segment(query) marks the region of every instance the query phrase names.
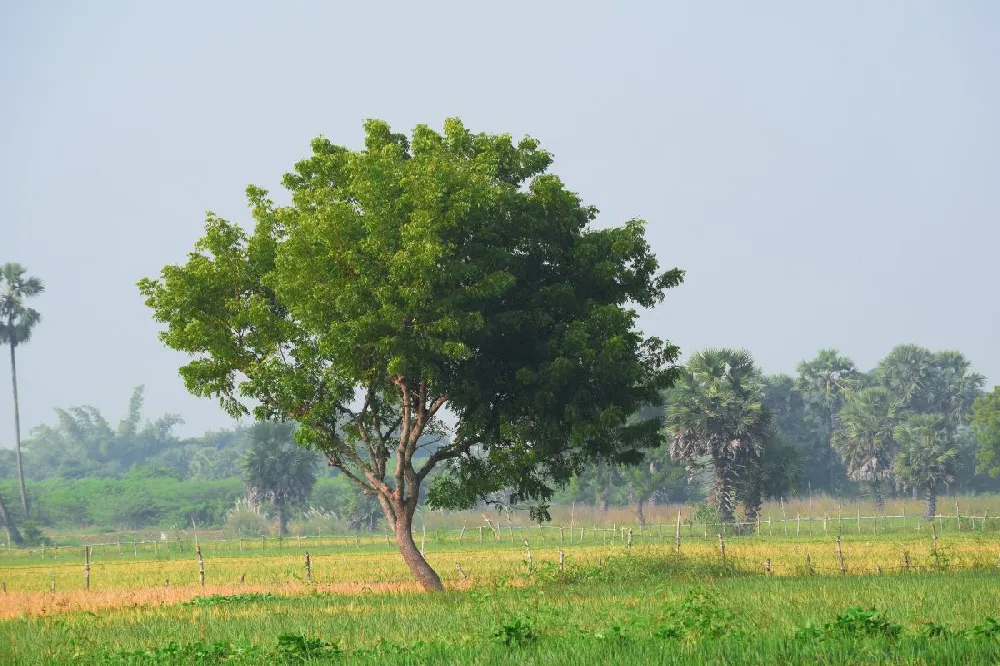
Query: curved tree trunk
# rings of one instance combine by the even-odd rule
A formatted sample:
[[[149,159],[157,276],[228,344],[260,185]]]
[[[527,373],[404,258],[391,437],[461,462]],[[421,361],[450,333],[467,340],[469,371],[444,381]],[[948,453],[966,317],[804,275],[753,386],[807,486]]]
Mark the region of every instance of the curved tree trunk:
[[[404,561],[426,591],[439,591],[445,589],[438,575],[428,563],[417,547],[412,536],[412,520],[413,510],[403,506],[393,507],[398,517],[392,526],[397,544]]]
[[[638,524],[644,528],[646,525],[646,519],[644,513],[644,507],[647,501],[647,497],[640,495],[637,499],[635,505],[635,513]]]
[[[19,484],[21,504],[25,518],[29,517],[29,510],[26,493],[21,452],[21,445],[19,415],[19,404],[16,373],[16,357],[15,353],[16,341],[13,335],[13,322],[10,321],[11,337],[9,341],[13,392],[14,411],[15,445],[16,464]]]
[[[935,486],[930,485],[926,488],[925,495],[925,508],[923,518],[928,521],[932,521],[936,514],[937,495]]]
[[[19,545],[22,541],[22,537],[14,524],[11,520],[2,496],[0,494],[0,519],[8,531],[12,542]]]

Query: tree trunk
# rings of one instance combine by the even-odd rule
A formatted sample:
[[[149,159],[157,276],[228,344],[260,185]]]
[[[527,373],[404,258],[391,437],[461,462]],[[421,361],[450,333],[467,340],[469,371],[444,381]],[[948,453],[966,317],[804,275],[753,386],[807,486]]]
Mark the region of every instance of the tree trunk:
[[[22,541],[21,535],[14,524],[11,520],[2,496],[0,494],[0,518],[9,532],[11,541],[15,544],[19,545]]]
[[[747,523],[754,523],[757,519],[762,504],[761,495],[760,483],[755,481],[746,496],[744,509],[745,519]]]
[[[21,449],[18,394],[16,372],[16,357],[15,353],[16,343],[13,333],[13,321],[10,322],[11,336],[9,341],[13,392],[14,412],[15,446],[16,462],[20,493],[21,505],[25,518],[29,517],[29,510],[26,492],[22,462]]]
[[[926,489],[925,502],[924,519],[928,521],[933,520],[936,514],[936,509],[937,497],[935,485],[929,485]]]
[[[413,511],[402,505],[395,505],[394,508],[397,518],[392,526],[398,547],[405,563],[426,591],[440,591],[444,589],[439,576],[428,563],[415,544],[412,534],[412,523]],[[391,521],[391,517],[387,516]]]
[[[279,502],[276,506],[278,515],[279,536],[283,536],[287,535],[287,517],[284,504]]]
[[[714,480],[714,486],[713,490],[714,500],[717,506],[721,520],[726,523],[731,523],[734,519],[734,502],[733,485],[729,476],[728,470],[720,469],[717,465]]]
[[[874,505],[876,512],[881,512],[884,508],[884,498],[882,492],[881,483],[878,481],[872,481],[871,485]]]
[[[647,500],[646,496],[639,496],[635,504],[635,513],[639,526],[646,527],[646,519],[644,515],[644,506]]]

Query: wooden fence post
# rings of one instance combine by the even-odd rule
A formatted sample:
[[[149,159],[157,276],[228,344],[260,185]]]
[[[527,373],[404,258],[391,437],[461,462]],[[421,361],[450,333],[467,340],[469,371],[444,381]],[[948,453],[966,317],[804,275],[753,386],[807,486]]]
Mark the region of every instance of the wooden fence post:
[[[85,545],[85,562],[84,567],[85,589],[89,591],[90,587],[90,547]]]
[[[528,570],[529,575],[532,571],[533,567],[533,563],[532,556],[528,542],[525,538],[523,542],[524,543]]]
[[[565,557],[563,549],[559,548],[559,566],[560,572],[564,572],[564,563]]]
[[[196,546],[196,554],[198,559],[199,569],[199,576],[200,586],[203,587],[205,586],[205,575],[204,562],[201,551],[200,546]]]
[[[632,528],[630,527],[628,528],[627,537],[627,550],[629,554],[631,552],[632,544]]]
[[[679,554],[680,553],[681,537],[680,531],[681,525],[681,512],[682,511],[678,510],[675,534],[675,552]]]
[[[306,580],[308,585],[312,585],[313,581],[312,576],[310,555],[307,550],[305,553],[305,564]]]
[[[842,577],[846,576],[846,569],[842,549],[840,536],[838,535],[836,538],[836,543],[839,561],[840,567],[840,572]]]
[[[725,561],[726,555],[724,538],[721,532],[718,535],[720,547],[720,551],[721,559]]]
[[[765,568],[766,574],[767,576],[771,576],[773,575],[772,570],[771,560],[772,559],[768,558],[765,563]]]
[[[904,572],[908,573],[910,568],[910,563],[908,551],[904,551],[903,556],[903,566]]]
[[[456,569],[460,575],[461,578],[464,579],[467,577],[461,566],[459,562],[456,562]]]

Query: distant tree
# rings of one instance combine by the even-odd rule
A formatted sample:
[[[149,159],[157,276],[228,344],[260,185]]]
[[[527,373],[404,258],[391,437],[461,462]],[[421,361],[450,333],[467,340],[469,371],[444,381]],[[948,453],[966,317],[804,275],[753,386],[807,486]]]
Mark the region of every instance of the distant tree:
[[[406,564],[426,590],[442,590],[441,580],[413,542],[412,523],[424,481],[439,468],[427,497],[435,507],[470,507],[507,488],[516,503],[532,505],[533,518],[544,518],[554,489],[592,461],[633,462],[661,441],[659,422],[626,423],[642,406],[656,402],[673,377],[677,348],[637,331],[638,307],[652,307],[683,278],[680,270],[661,271],[638,219],[617,227],[590,227],[597,213],[547,170],[553,159],[530,137],[514,143],[508,135],[473,134],[453,118],[441,134],[419,125],[410,139],[376,120],[366,122],[365,150],[351,150],[321,138],[313,142],[313,153],[284,178],[292,204],[279,208],[258,187],[247,188],[256,226],[252,233],[210,214],[205,233],[185,265],[164,267],[160,280],[141,280],[140,289],[157,320],[168,325],[161,339],[195,358],[180,371],[192,394],[218,398],[234,416],[250,411],[242,400],[253,401],[258,419],[297,420],[299,442],[320,449],[331,464],[379,501]],[[441,426],[440,411],[447,408],[455,418],[454,437],[414,466],[421,435]]]
[[[293,441],[294,427],[290,424],[262,422],[255,425],[251,432],[251,448],[246,452],[242,465],[243,479],[247,492],[247,499],[253,506],[259,506],[263,502],[272,502],[277,513],[280,534],[287,534],[288,508],[307,503],[316,481],[316,471],[320,460],[316,452],[299,447]]]
[[[686,473],[684,467],[671,459],[668,446],[663,446],[647,454],[647,458],[642,463],[622,468],[621,474],[629,492],[637,521],[642,527],[646,525],[645,509],[649,502],[656,500],[678,500],[686,497]]]
[[[788,442],[777,432],[769,432],[763,441],[758,463],[749,470],[753,472],[743,475],[737,485],[736,499],[744,506],[746,520],[750,522],[755,520],[759,512],[763,500],[785,497],[793,493],[800,487],[803,474],[803,454],[800,448]]]
[[[932,520],[936,514],[937,487],[942,483],[950,483],[954,481],[959,452],[954,439],[955,425],[948,414],[914,414],[894,430],[898,449],[894,461],[894,469],[897,476],[905,486],[922,490],[926,501],[924,515],[925,520]]]
[[[740,481],[759,472],[760,455],[765,441],[771,430],[771,415],[763,404],[764,379],[747,350],[709,349],[694,353],[667,396],[666,429],[671,441],[671,454],[675,460],[682,460],[691,473],[710,465],[713,473],[713,499],[723,520],[732,522]]]
[[[838,429],[834,437],[834,445],[847,469],[849,479],[869,484],[876,507],[880,511],[884,504],[882,484],[892,478],[891,465],[895,447],[894,430],[899,422],[899,403],[890,391],[881,387],[870,387],[849,394],[839,415]]]
[[[79,478],[87,476],[118,476],[128,471],[132,466],[156,463],[182,444],[172,430],[184,421],[176,414],[167,414],[154,421],[142,422],[141,412],[144,400],[144,388],[139,386],[134,389],[126,416],[119,423],[117,428],[113,427],[97,408],[87,405],[55,410],[58,420],[56,425],[43,424],[34,430],[29,453],[35,467],[34,478],[56,475],[68,478]]]
[[[878,364],[875,373],[881,385],[891,393],[901,410],[913,413],[928,413],[932,411],[931,398],[932,385],[935,372],[934,363],[934,354],[929,350],[916,344],[903,344],[894,348]]]
[[[776,497],[799,493],[804,494],[810,489],[831,490],[831,473],[827,466],[823,466],[819,461],[828,459],[831,451],[828,434],[816,427],[816,421],[807,410],[804,396],[796,385],[795,379],[785,374],[765,376],[764,404],[772,414],[775,434],[782,444],[774,452],[789,460],[786,479],[796,478],[799,486],[782,490]],[[835,481],[846,477],[839,459],[834,453],[834,465],[837,469],[833,477]],[[786,449],[787,445],[792,447],[799,453],[793,457]]]
[[[974,371],[969,361],[960,352],[954,351],[933,352],[914,343],[896,346],[879,364],[875,372],[882,386],[891,391],[898,401],[902,410],[909,413],[925,414],[940,413],[947,414],[956,425],[968,422],[974,401],[982,394],[985,383],[984,376]]]
[[[985,377],[981,374],[974,371],[971,364],[960,351],[941,351],[934,355],[934,368],[927,401],[929,413],[941,413],[950,417],[955,425],[967,424],[971,416],[974,402],[984,393]]]
[[[38,277],[26,277],[26,269],[18,263],[7,263],[0,270],[0,343],[9,345],[13,389],[16,462],[22,510],[25,516],[30,515],[24,479],[24,473],[22,461],[18,393],[16,369],[16,347],[29,341],[34,327],[41,319],[41,315],[36,310],[25,306],[25,299],[41,294],[44,290],[44,285]]]
[[[979,450],[977,456],[978,469],[994,478],[1000,478],[1000,385],[978,399],[974,402],[972,418],[972,427],[974,435],[979,444]]]
[[[800,363],[797,367],[798,374],[794,387],[802,397],[807,418],[811,425],[813,436],[802,440],[806,443],[804,464],[813,486],[831,493],[835,491],[842,468],[832,444],[834,433],[837,427],[837,416],[848,392],[859,388],[863,378],[852,360],[842,355],[836,349],[823,349],[812,359]]]

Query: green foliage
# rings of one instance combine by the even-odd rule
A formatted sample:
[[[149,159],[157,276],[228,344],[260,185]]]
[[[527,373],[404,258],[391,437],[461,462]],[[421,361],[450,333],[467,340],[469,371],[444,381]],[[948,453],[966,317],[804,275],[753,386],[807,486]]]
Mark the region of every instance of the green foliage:
[[[493,638],[501,642],[508,647],[520,647],[535,642],[537,637],[529,623],[518,618],[513,618],[504,624],[492,634]]]
[[[232,595],[216,595],[194,597],[191,601],[186,602],[182,602],[182,605],[196,607],[211,607],[223,605],[246,604],[257,604],[279,600],[281,597],[272,593],[241,593]]]
[[[839,415],[839,425],[833,442],[847,468],[849,479],[876,484],[891,478],[891,463],[895,445],[894,430],[899,422],[900,403],[889,390],[881,387],[869,387],[850,394]]]
[[[590,228],[597,212],[546,171],[553,159],[530,137],[514,143],[508,135],[473,134],[453,118],[440,134],[421,124],[409,139],[376,120],[366,122],[365,150],[351,150],[321,138],[312,142],[312,154],[283,179],[293,204],[279,208],[256,186],[246,190],[256,224],[252,234],[212,214],[186,265],[164,267],[159,280],[143,279],[138,285],[156,319],[166,325],[162,341],[195,357],[180,370],[189,392],[217,399],[233,415],[249,412],[243,401],[254,401],[257,419],[295,419],[300,443],[317,448],[358,484],[411,516],[421,483],[440,462],[448,466],[427,498],[438,507],[464,507],[506,488],[514,501],[546,502],[553,490],[594,458],[628,463],[661,440],[656,421],[627,422],[644,405],[655,404],[672,379],[677,348],[636,331],[637,307],[652,307],[683,278],[679,270],[662,272],[646,241],[643,221],[633,220],[620,227]],[[446,402],[457,421],[453,439],[433,452],[419,470],[411,465],[418,439]],[[396,473],[385,469],[395,444],[399,445]]]
[[[847,636],[878,636],[891,639],[898,637],[902,630],[901,625],[892,623],[883,613],[874,609],[865,609],[860,606],[853,606],[846,609],[832,620],[825,623],[820,627],[811,622],[798,629],[795,634],[795,638],[799,640],[827,640]]]
[[[677,638],[695,641],[720,638],[724,636],[741,637],[745,635],[745,631],[737,620],[735,614],[722,605],[718,595],[708,590],[697,587],[687,592],[681,603],[668,605],[665,610],[665,621],[655,633],[659,638]]]
[[[973,431],[980,447],[977,456],[977,462],[980,470],[995,478],[1000,478],[1000,386],[997,386],[989,393],[978,398],[973,405],[972,425]]]
[[[33,504],[33,516],[40,524],[63,529],[76,529],[89,526],[99,526],[111,529],[132,529],[154,526],[166,528],[190,526],[192,517],[200,527],[222,525],[227,512],[245,491],[239,479],[233,478],[219,481],[189,482],[170,477],[149,476],[139,469],[117,479],[95,479],[91,478],[68,480],[54,478],[27,485]],[[14,488],[13,484],[0,484],[5,493]]]
[[[252,445],[242,461],[243,480],[247,491],[247,498],[251,505],[258,506],[264,501],[273,503],[278,512],[280,534],[286,533],[287,507],[303,505],[308,499],[316,480],[316,471],[319,464],[319,457],[315,452],[298,447],[292,441],[294,425],[268,422],[256,423],[251,432]]]
[[[895,429],[895,437],[898,447],[894,462],[894,468],[897,478],[907,486],[933,490],[939,483],[950,483],[954,481],[959,450],[955,444],[953,423],[949,417],[943,414],[914,414]]]
[[[311,661],[318,657],[325,658],[339,655],[341,651],[337,644],[333,644],[317,639],[298,634],[285,633],[278,636],[277,643],[277,653],[283,657],[286,662],[304,662]]]
[[[787,436],[791,433],[805,454],[805,465],[809,472],[807,480],[810,487],[817,490],[823,489],[831,493],[839,489],[845,478],[845,471],[832,443],[837,424],[837,415],[843,404],[847,394],[864,386],[865,378],[851,359],[842,355],[835,349],[822,349],[814,357],[797,365],[798,374],[791,389],[794,393],[788,397],[787,409],[793,410],[790,418],[784,418],[785,427],[780,431]],[[801,418],[801,422],[792,427],[790,421],[796,418]],[[797,412],[801,400],[801,417]]]
[[[237,463],[246,447],[247,438],[245,430],[211,432],[198,439],[180,440],[172,431],[184,421],[177,415],[167,414],[153,421],[143,421],[144,386],[134,388],[127,413],[114,428],[95,407],[86,406],[55,410],[58,420],[54,425],[45,424],[35,429],[25,455],[30,478],[38,480],[55,476],[66,478],[115,477],[125,475],[133,466],[152,467],[168,470],[167,475],[196,480],[220,479],[238,475]]]

